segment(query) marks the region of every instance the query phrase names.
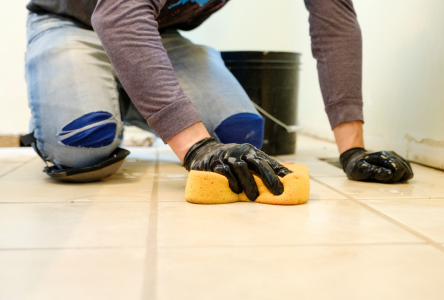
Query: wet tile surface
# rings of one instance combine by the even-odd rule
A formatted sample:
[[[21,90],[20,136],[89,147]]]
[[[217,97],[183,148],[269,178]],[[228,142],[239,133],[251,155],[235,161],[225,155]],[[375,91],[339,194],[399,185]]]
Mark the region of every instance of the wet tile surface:
[[[303,163],[309,167],[311,178],[310,201],[303,205],[282,207],[252,203],[238,203],[222,205],[198,205],[187,203],[184,198],[187,172],[170,149],[159,142],[152,148],[131,148],[131,154],[116,175],[95,183],[79,184],[56,182],[41,171],[45,165],[30,149],[0,149],[0,299],[95,299],[155,299],[160,300],[243,299],[444,299],[442,280],[444,276],[444,172],[414,164],[415,178],[407,183],[392,185],[348,181],[342,171],[319,158],[338,158],[336,145],[298,135],[298,154],[277,157],[282,161]]]

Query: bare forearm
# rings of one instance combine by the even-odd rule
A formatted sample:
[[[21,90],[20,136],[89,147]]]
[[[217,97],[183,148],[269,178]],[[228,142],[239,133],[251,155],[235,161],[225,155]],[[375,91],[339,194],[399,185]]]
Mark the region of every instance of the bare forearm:
[[[349,149],[359,147],[364,148],[363,131],[363,121],[351,121],[353,122],[342,123],[335,127],[333,130],[338,148],[340,155]]]
[[[204,126],[202,122],[198,122],[175,135],[175,136],[168,141],[168,144],[183,164],[184,158],[188,151],[194,144],[203,139],[210,137],[209,133]]]

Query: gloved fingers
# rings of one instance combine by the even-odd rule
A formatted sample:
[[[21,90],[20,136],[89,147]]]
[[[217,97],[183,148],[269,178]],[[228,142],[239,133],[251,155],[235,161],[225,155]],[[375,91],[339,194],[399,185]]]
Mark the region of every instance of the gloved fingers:
[[[294,172],[290,170],[286,167],[281,164],[272,167],[275,173],[276,174],[281,177],[284,177],[289,174],[293,173]]]
[[[351,172],[347,172],[348,178],[352,180],[363,181],[371,181],[386,182],[390,182],[393,178],[393,171],[390,169],[375,165],[371,164],[364,160],[360,160],[356,162],[356,163]]]
[[[244,158],[247,163],[250,170],[254,171],[261,179],[266,187],[275,195],[281,195],[284,191],[284,187],[281,181],[267,161],[253,155],[248,155]]]
[[[391,182],[393,181],[393,177],[394,175],[392,170],[387,168],[382,167],[373,165],[372,178],[373,179],[379,182],[385,183],[386,182]]]
[[[409,162],[401,156],[396,153],[392,151],[386,151],[393,159],[396,163],[402,165],[404,168],[404,172],[396,182],[403,182],[407,180],[412,179],[414,175],[413,174],[413,170],[411,166],[410,162]]]
[[[397,159],[391,159],[393,163],[393,164],[396,168],[394,172],[393,180],[390,182],[395,183],[399,182],[406,172],[406,165],[401,161]]]
[[[247,163],[241,160],[237,160],[234,158],[229,158],[227,162],[231,170],[235,175],[243,190],[246,194],[249,200],[255,201],[259,195],[259,192],[255,180],[248,167]]]
[[[293,173],[294,172],[288,169],[288,168],[281,164],[276,160],[262,151],[258,150],[256,154],[256,156],[264,160],[268,161],[269,164],[272,169],[273,169],[274,173],[278,175],[279,176],[284,177],[289,174]]]
[[[410,164],[407,160],[404,160],[402,161],[404,165],[406,170],[404,174],[399,181],[399,182],[403,182],[412,179],[414,176],[413,170]]]
[[[393,183],[398,182],[402,178],[406,171],[406,165],[404,165],[402,158],[395,153],[390,151],[382,151],[380,152],[372,153],[366,156],[365,159],[368,163],[389,169],[393,172],[393,177],[391,181]]]
[[[241,185],[234,174],[232,172],[229,166],[222,164],[220,164],[215,167],[212,171],[225,177],[228,179],[230,189],[235,193],[238,194],[242,193],[243,189]]]

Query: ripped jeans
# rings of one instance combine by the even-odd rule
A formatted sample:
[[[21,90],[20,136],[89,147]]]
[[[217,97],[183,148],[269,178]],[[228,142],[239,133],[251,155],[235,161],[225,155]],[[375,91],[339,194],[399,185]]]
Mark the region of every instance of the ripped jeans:
[[[27,24],[28,42],[26,57],[26,76],[29,104],[32,114],[30,129],[37,141],[37,147],[44,159],[51,162],[60,169],[88,167],[104,161],[121,143],[123,124],[135,126],[154,132],[132,103],[117,79],[112,66],[95,32],[69,19],[50,14],[41,14],[30,13]],[[245,92],[223,63],[219,52],[211,48],[193,44],[174,30],[162,33],[162,41],[174,68],[179,82],[201,117],[205,126],[211,135],[224,142],[239,142],[237,141],[225,141],[218,137],[218,128],[228,123],[240,130],[253,124],[256,119],[257,134],[263,136],[263,118],[259,115]],[[249,116],[248,124],[244,126],[237,116]],[[230,132],[226,127],[221,132]]]

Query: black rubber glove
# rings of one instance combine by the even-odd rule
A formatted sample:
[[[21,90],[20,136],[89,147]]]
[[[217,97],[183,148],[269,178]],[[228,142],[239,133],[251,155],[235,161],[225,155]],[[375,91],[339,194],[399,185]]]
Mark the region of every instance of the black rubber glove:
[[[230,188],[233,192],[238,194],[244,191],[250,201],[255,201],[259,194],[258,189],[250,170],[254,172],[260,177],[267,188],[275,195],[279,195],[284,192],[284,188],[278,176],[282,177],[293,172],[288,169],[266,154],[250,144],[225,144],[217,143],[214,138],[207,138],[198,142],[190,148],[184,159],[184,166],[188,171],[192,170],[209,171],[217,173],[224,176],[228,179]]]
[[[383,151],[371,153],[367,152],[364,148],[352,148],[343,153],[340,157],[340,161],[347,176],[350,180],[365,181],[371,181],[385,183],[393,183],[402,182],[411,179],[414,175],[410,163],[393,151]]]

